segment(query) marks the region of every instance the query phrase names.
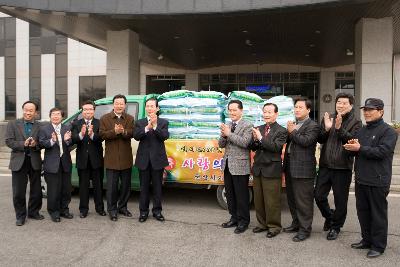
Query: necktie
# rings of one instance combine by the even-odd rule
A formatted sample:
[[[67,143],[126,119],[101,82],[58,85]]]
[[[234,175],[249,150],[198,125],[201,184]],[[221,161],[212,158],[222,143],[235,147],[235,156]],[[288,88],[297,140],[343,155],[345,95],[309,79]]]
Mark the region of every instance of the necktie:
[[[267,137],[270,131],[270,125],[267,124],[265,127],[265,137]]]
[[[234,122],[232,123],[231,132],[233,133],[235,131],[237,124],[238,123]]]
[[[60,157],[62,157],[63,153],[62,139],[61,134],[61,130],[60,128],[62,127],[58,126],[57,126],[55,130],[57,135],[57,139],[60,150]]]

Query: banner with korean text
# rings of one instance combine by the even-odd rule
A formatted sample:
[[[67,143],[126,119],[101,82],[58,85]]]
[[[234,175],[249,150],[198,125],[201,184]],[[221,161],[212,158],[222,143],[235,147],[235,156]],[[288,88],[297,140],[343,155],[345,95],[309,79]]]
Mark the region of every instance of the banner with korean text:
[[[223,176],[222,165],[224,150],[218,147],[218,140],[182,139],[170,139],[165,142],[166,151],[168,157],[169,165],[165,168],[167,172],[166,181],[169,182],[187,183],[198,184],[223,184]]]

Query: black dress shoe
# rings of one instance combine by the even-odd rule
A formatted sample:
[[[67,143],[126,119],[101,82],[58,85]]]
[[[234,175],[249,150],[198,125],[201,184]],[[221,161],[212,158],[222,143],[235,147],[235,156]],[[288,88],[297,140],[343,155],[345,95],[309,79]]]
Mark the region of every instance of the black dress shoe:
[[[299,231],[299,227],[298,226],[290,225],[289,227],[283,228],[283,232],[290,233],[298,232]]]
[[[118,219],[117,215],[115,214],[111,215],[110,216],[110,220],[113,221],[117,221]]]
[[[222,226],[224,228],[229,228],[237,226],[237,222],[235,222],[231,220],[227,221],[229,222],[222,223],[221,227]]]
[[[141,222],[142,223],[146,221],[148,217],[149,216],[145,214],[141,214],[139,217],[139,222]]]
[[[235,228],[234,233],[236,234],[240,234],[244,232],[248,229],[248,226],[246,225],[239,225]]]
[[[97,213],[101,216],[106,216],[107,215],[105,211],[104,210],[102,211],[98,211]]]
[[[60,214],[60,216],[66,219],[72,219],[73,218],[73,214],[68,212]]]
[[[80,218],[86,218],[88,214],[89,213],[81,212],[80,214]]]
[[[279,231],[268,231],[268,233],[266,235],[267,238],[272,238],[276,236],[281,232]]]
[[[301,242],[307,239],[308,237],[309,239],[309,235],[299,233],[297,234],[291,239],[295,242]]]
[[[329,231],[331,227],[331,220],[325,220],[323,228],[323,231]]]
[[[38,213],[37,214],[31,215],[28,216],[28,218],[36,220],[43,220],[44,218],[44,216]]]
[[[327,236],[327,240],[336,240],[339,234],[339,231],[335,229],[331,229],[328,233]]]
[[[157,220],[162,222],[166,220],[165,219],[164,216],[160,213],[156,214],[153,214],[153,217]]]
[[[120,210],[119,213],[127,217],[132,217],[132,214],[129,210],[125,209],[127,210]]]
[[[16,220],[16,226],[23,226],[25,223],[25,218],[20,218]]]
[[[57,223],[61,221],[60,218],[61,217],[52,217],[51,219],[52,221]]]
[[[356,249],[370,249],[371,246],[367,244],[363,243],[363,241],[359,241],[361,242],[351,244],[351,248]]]
[[[256,227],[252,229],[253,233],[260,233],[268,230],[266,228]]]
[[[372,250],[372,249],[368,251],[367,256],[369,258],[375,258],[380,256],[384,253],[378,251]]]

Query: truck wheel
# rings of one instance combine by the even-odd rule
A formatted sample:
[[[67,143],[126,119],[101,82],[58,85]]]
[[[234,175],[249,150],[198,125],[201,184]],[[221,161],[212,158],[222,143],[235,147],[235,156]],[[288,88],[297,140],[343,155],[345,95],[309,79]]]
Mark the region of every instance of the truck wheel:
[[[227,203],[226,194],[224,185],[219,185],[216,191],[218,204],[224,209],[226,209],[228,208]],[[249,205],[251,205],[253,198],[253,191],[251,187],[248,188],[249,192]]]
[[[42,170],[41,175],[41,182],[42,196],[43,198],[47,198],[47,183],[45,181],[44,177],[44,173]]]
[[[217,198],[218,203],[221,207],[222,208],[226,210],[227,208],[227,202],[225,189],[224,185],[219,185],[216,190]]]

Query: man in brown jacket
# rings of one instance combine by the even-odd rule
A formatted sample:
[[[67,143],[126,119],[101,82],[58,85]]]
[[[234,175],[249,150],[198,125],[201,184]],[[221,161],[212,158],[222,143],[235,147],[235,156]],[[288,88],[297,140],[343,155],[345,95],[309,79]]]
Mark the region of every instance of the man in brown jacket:
[[[131,139],[133,136],[133,132],[134,118],[125,112],[126,104],[127,101],[125,96],[119,94],[114,96],[113,101],[113,111],[101,117],[100,122],[100,135],[103,140],[105,140],[105,149],[104,164],[106,169],[107,185],[107,208],[111,220],[116,222],[118,212],[128,217],[132,216],[131,212],[127,209],[127,203],[130,197],[131,177],[131,171],[133,163],[131,144]],[[119,179],[121,180],[120,193],[118,196],[118,190]]]

